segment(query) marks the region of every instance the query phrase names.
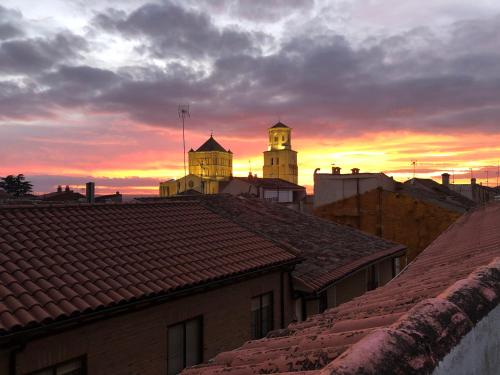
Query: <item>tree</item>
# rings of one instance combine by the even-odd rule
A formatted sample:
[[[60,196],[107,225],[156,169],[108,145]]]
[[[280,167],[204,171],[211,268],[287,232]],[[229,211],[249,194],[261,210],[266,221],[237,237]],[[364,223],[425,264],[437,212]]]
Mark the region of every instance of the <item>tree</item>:
[[[19,197],[27,194],[32,192],[33,185],[28,181],[25,180],[25,175],[21,174],[16,175],[18,176],[10,175],[0,178],[0,187],[6,192],[14,196],[15,197]]]

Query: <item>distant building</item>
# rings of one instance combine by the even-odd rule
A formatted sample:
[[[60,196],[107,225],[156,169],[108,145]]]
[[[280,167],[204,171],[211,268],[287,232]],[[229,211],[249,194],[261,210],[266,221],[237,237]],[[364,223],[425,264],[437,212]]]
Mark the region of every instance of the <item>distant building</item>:
[[[211,134],[209,139],[195,151],[192,148],[188,153],[189,174],[185,177],[174,179],[160,183],[160,197],[166,197],[173,196],[184,192],[188,190],[196,191],[205,194],[215,194],[219,192],[219,184],[223,181],[229,180],[232,175],[232,165],[233,153],[220,145]]]
[[[475,178],[472,178],[470,184],[449,184],[449,174],[446,173],[441,176],[443,176],[443,183],[451,189],[460,194],[472,200],[477,203],[482,204],[489,202],[494,200],[496,196],[500,194],[500,190],[496,188],[487,187],[477,183]]]
[[[369,375],[395,374],[434,375],[467,374],[498,375],[500,367],[500,353],[498,347],[500,340],[500,240],[500,204],[493,204],[464,215],[435,241],[391,282],[378,289],[302,322],[289,325],[286,329],[272,332],[262,340],[248,342],[236,350],[219,354],[204,365],[185,370],[182,375],[247,374],[295,374],[322,375],[331,374],[354,375],[364,374]]]
[[[332,167],[332,173],[320,173],[318,168],[314,174],[314,208],[355,196],[377,188],[381,188],[387,191],[394,191],[396,183],[393,178],[388,176],[383,173],[360,173],[359,168],[353,168],[349,174],[341,174],[341,167]]]
[[[269,143],[268,150],[264,152],[263,178],[272,178],[285,180],[298,185],[298,176],[297,153],[296,151],[292,150],[291,135],[292,129],[280,122],[275,124],[275,125],[268,129]]]
[[[121,195],[118,191],[114,194],[104,195],[96,196],[95,199],[95,203],[122,203],[123,199],[122,194]]]
[[[85,195],[75,192],[67,185],[63,191],[62,186],[59,185],[56,192],[40,195],[40,199],[44,201],[57,202],[72,202],[85,201]]]
[[[464,197],[445,186],[430,179],[421,179],[415,178],[403,183],[395,182],[392,191],[378,188],[318,207],[314,208],[314,215],[353,227],[408,246],[408,254],[410,261],[444,231],[464,213],[475,206],[475,202]]]
[[[220,193],[227,193],[233,195],[245,195],[252,196],[274,202],[282,203],[291,206],[298,206],[296,208],[300,208],[299,206],[306,196],[306,189],[302,186],[290,182],[282,179],[274,178],[260,178],[251,174],[247,177],[235,177],[226,183]]]
[[[0,374],[107,374],[175,375],[184,368],[207,360],[221,351],[233,349],[248,340],[261,338],[271,330],[285,327],[292,320],[290,272],[299,260],[294,249],[287,245],[279,244],[242,227],[195,202],[159,202],[110,205],[44,205],[28,207],[0,207],[0,287]]]

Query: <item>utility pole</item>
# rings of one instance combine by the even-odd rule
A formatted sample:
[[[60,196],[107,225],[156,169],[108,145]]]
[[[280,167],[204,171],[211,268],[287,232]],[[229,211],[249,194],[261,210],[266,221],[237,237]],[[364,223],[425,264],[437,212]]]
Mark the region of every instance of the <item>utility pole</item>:
[[[186,156],[185,135],[185,119],[186,117],[190,118],[189,105],[179,105],[178,108],[178,113],[179,117],[182,121],[182,126],[183,148],[183,155],[184,177],[184,191],[186,191],[187,190],[186,185],[187,174],[186,165]]]

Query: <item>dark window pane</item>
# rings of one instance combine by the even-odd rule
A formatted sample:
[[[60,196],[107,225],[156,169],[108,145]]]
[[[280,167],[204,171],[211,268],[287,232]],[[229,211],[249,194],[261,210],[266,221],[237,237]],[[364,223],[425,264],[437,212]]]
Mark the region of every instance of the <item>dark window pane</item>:
[[[168,374],[173,375],[178,374],[184,367],[184,324],[177,324],[179,325],[172,326],[168,328],[168,349],[167,347],[168,355],[167,361],[168,367]]]
[[[194,319],[186,322],[186,367],[192,366],[198,364],[202,362],[201,353],[202,344],[201,341],[201,319]]]
[[[257,298],[252,298],[251,303],[251,335],[252,339],[255,339],[260,338],[261,327],[260,320],[260,297],[255,297]]]
[[[56,375],[83,375],[83,365],[81,360],[76,360],[78,361],[73,361],[57,367],[56,371]]]

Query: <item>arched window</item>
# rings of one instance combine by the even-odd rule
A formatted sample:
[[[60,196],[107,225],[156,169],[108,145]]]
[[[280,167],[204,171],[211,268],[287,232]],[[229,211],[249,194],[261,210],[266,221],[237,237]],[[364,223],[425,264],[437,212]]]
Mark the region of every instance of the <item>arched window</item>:
[[[278,140],[278,136],[275,136],[274,138],[274,142],[276,142],[277,144]]]
[[[282,142],[286,141],[285,140],[285,136],[283,134],[282,138]]]

